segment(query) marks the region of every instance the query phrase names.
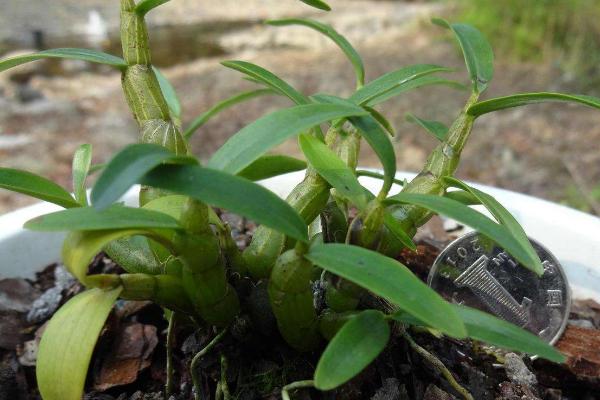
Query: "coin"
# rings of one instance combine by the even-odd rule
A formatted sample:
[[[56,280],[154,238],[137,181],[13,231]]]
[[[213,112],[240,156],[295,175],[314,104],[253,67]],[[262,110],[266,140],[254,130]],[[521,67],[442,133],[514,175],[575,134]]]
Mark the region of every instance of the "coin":
[[[566,326],[571,303],[571,294],[564,271],[556,258],[541,244],[530,238],[530,242],[542,261],[544,271],[541,277],[522,266],[505,251],[488,238],[475,232],[471,232],[457,239],[448,245],[435,260],[428,277],[428,285],[449,301],[480,309],[528,330],[551,344],[557,341]]]

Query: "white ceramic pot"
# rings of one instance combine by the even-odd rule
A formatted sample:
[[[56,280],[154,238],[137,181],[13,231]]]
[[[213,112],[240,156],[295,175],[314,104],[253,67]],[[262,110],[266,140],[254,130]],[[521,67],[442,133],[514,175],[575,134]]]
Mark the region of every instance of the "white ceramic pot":
[[[513,213],[530,237],[534,238],[543,244],[555,255],[564,267],[571,286],[574,299],[592,298],[600,302],[600,219],[573,209],[533,197],[487,186],[474,184],[474,186],[492,195]],[[63,234],[40,233],[23,230],[22,226],[28,219],[61,209],[50,203],[40,203],[13,212],[0,217],[0,278],[17,277],[33,278],[35,273],[49,264],[60,260],[60,251]],[[262,184],[280,196],[285,196],[303,178],[303,172],[297,172],[265,180]],[[361,182],[370,190],[376,193],[382,182],[373,178],[362,177]],[[134,188],[124,196],[125,202],[132,205],[136,204],[138,190]],[[415,174],[401,172],[396,176],[400,179],[411,179]],[[392,189],[397,192],[399,187]]]

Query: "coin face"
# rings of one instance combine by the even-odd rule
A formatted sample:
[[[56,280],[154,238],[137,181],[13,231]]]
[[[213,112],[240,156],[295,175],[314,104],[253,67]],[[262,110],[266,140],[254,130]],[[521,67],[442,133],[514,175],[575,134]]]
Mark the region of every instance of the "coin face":
[[[530,241],[542,261],[545,273],[540,277],[519,264],[505,251],[489,239],[473,231],[461,237],[450,244],[436,259],[428,277],[428,284],[448,301],[480,309],[530,331],[551,344],[558,340],[566,325],[569,313],[571,301],[570,290],[563,270],[556,258],[540,244],[531,238]]]

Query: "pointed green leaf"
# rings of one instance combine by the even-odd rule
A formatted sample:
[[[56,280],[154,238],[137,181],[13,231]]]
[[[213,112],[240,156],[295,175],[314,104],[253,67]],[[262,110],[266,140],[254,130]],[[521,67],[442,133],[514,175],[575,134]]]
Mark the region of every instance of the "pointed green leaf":
[[[334,104],[308,104],[277,111],[262,117],[245,127],[228,140],[212,157],[208,163],[209,168],[222,170],[235,175],[269,150],[289,138],[327,121],[352,116],[365,115],[369,113],[358,106],[346,106]]]
[[[104,250],[111,259],[129,273],[140,273],[156,275],[163,272],[161,265],[156,259],[151,249],[147,238],[142,236],[132,236],[130,237],[117,239],[109,243]]]
[[[68,234],[63,243],[62,252],[62,259],[69,272],[75,276],[81,283],[86,284],[88,267],[95,256],[113,241],[138,235],[150,237],[166,246],[172,247],[170,240],[165,232],[142,229],[129,229],[125,230],[109,230],[87,231],[75,231]]]
[[[501,97],[479,102],[471,106],[467,112],[476,117],[492,112],[509,108],[532,104],[547,102],[573,102],[585,105],[594,108],[600,108],[600,98],[591,96],[544,92],[537,93],[524,93]]]
[[[384,172],[384,181],[381,191],[386,193],[391,189],[396,172],[396,160],[394,148],[388,136],[372,116],[365,116],[363,117],[351,117],[350,122],[357,128],[359,133],[363,136],[377,155],[382,164]]]
[[[411,272],[407,267],[395,260],[370,250],[356,246],[341,244],[320,244],[311,247],[306,257],[315,264],[324,269],[355,283],[360,286],[387,300],[437,329],[459,339],[467,334],[459,317],[449,304]]]
[[[243,73],[255,79],[276,91],[277,92],[289,98],[296,104],[309,104],[310,100],[305,96],[286,82],[271,72],[257,65],[243,61],[225,61],[220,64]]]
[[[105,167],[101,175],[94,186],[91,193],[91,201],[95,208],[102,209],[107,207],[122,196],[131,186],[138,182],[143,175],[158,165],[165,163],[172,163],[193,164],[197,162],[194,158],[185,156],[178,156],[161,146],[153,144],[144,143],[128,145],[113,157]]]
[[[143,16],[150,11],[155,8],[170,1],[171,0],[141,0],[136,6],[134,10],[138,15]]]
[[[226,99],[216,104],[207,111],[192,121],[184,133],[184,137],[188,139],[194,134],[196,130],[206,123],[210,119],[222,111],[235,105],[260,96],[267,95],[280,94],[271,88],[266,89],[259,89],[243,92]]]
[[[423,65],[413,65],[405,67],[395,71],[390,72],[368,83],[364,86],[356,91],[349,99],[352,103],[371,105],[370,101],[415,79],[437,72],[445,72],[452,71],[451,69],[433,65],[421,64]]]
[[[473,228],[492,240],[513,256],[526,267],[539,274],[543,271],[538,257],[533,258],[529,252],[511,233],[508,229],[503,226],[496,223],[484,215],[468,207],[457,201],[448,198],[432,195],[405,193],[400,193],[396,195],[388,198],[384,201],[389,204],[400,203],[414,204],[440,214],[447,216]]]
[[[353,66],[354,68],[357,81],[357,86],[360,87],[364,85],[365,75],[363,61],[358,53],[345,37],[342,36],[329,25],[311,19],[289,18],[291,19],[271,20],[265,22],[268,24],[276,26],[301,25],[311,28],[323,34],[331,39],[345,54]]]
[[[380,112],[373,108],[368,106],[363,106],[380,125],[393,137],[395,136],[395,131],[392,125],[389,120],[386,119]]]
[[[384,216],[384,223],[388,230],[393,234],[396,239],[406,247],[412,250],[416,250],[416,245],[412,239],[402,228],[395,218],[387,211]]]
[[[176,92],[174,88],[170,82],[159,69],[153,66],[152,67],[157,79],[162,93],[169,108],[170,113],[172,117],[178,120],[181,118],[182,108],[178,97]]]
[[[307,241],[307,226],[295,210],[283,200],[263,187],[243,178],[212,169],[197,166],[179,165],[163,165],[153,170],[139,182],[143,184],[168,190],[177,193],[189,196],[211,205],[229,210],[279,231],[297,240]]]
[[[108,291],[103,291],[99,289],[92,289],[79,294],[62,306],[49,322],[42,336],[37,354],[36,371],[37,381],[40,393],[44,400],[78,400],[82,398],[84,386],[93,350],[106,320],[121,291],[121,287]]]
[[[299,0],[304,3],[316,8],[326,11],[330,11],[331,10],[330,6],[326,3],[320,0]]]
[[[456,81],[429,75],[425,75],[406,82],[396,87],[373,98],[366,103],[367,105],[372,107],[413,89],[415,89],[426,86],[435,85],[441,85],[450,87],[459,90],[467,90],[466,86]]]
[[[445,20],[436,18],[432,20],[433,23],[451,30],[454,34],[461,48],[470,77],[473,83],[473,88],[475,92],[482,93],[487,87],[493,76],[494,69],[493,68],[494,55],[490,44],[481,32],[471,25],[463,24],[450,24]]]
[[[349,117],[349,121],[356,127],[360,135],[363,136],[375,152],[383,165],[385,178],[382,191],[387,193],[391,187],[396,173],[396,160],[393,146],[388,136],[377,121],[370,115],[363,116]],[[335,96],[325,95],[321,95],[312,96],[315,101],[331,104],[336,104],[351,107],[353,102]]]
[[[375,310],[366,310],[351,318],[347,321],[332,339],[320,358],[315,371],[315,388],[322,390],[331,390],[343,384],[358,374],[372,362],[385,349],[390,337],[390,328],[382,313]]]
[[[337,155],[324,144],[314,137],[302,133],[299,138],[299,144],[310,165],[326,180],[337,190],[338,194],[354,203],[361,210],[366,207],[365,189],[361,186],[352,169],[345,164]]]
[[[7,168],[0,168],[0,188],[28,195],[35,198],[53,203],[66,208],[79,207],[80,205],[65,189],[53,182],[47,179],[29,172]]]
[[[481,204],[479,200],[476,197],[469,193],[461,190],[455,191],[447,191],[443,196],[456,201],[457,201],[465,205],[476,205]]]
[[[89,144],[82,144],[76,151],[74,155],[72,165],[73,187],[75,198],[82,206],[86,206],[88,201],[85,183],[91,166],[92,150],[92,146]]]
[[[558,351],[535,335],[510,323],[489,314],[473,308],[457,305],[453,305],[453,307],[463,320],[465,324],[469,337],[503,348],[517,351],[539,356],[555,362],[561,363],[565,361],[565,357]]]
[[[474,339],[479,340],[498,347],[539,356],[557,362],[564,362],[564,356],[550,345],[535,335],[506,321],[484,312],[473,308],[456,304],[452,304],[452,306],[463,321],[467,332],[467,336]],[[402,310],[391,315],[391,318],[395,320],[406,324],[427,327],[429,325]]]
[[[440,141],[444,141],[448,131],[448,127],[442,123],[437,121],[431,120],[426,120],[419,118],[412,114],[407,114],[406,117],[407,121],[417,124],[423,128],[429,133],[436,137]]]
[[[534,272],[539,273],[543,272],[543,267],[535,250],[531,244],[525,231],[508,210],[498,202],[495,198],[490,195],[470,186],[463,182],[453,177],[448,176],[443,178],[443,182],[446,186],[461,189],[469,193],[477,199],[480,204],[484,205],[499,223],[504,226],[529,254],[530,258],[538,260],[538,264]]]
[[[287,173],[306,169],[306,162],[295,158],[283,155],[265,155],[260,157],[237,174],[239,176],[254,181],[265,179]]]
[[[25,228],[37,231],[81,231],[115,229],[151,228],[154,229],[182,229],[177,220],[168,215],[160,212],[139,208],[126,207],[119,205],[115,205],[108,208],[101,210],[91,207],[81,207],[64,210],[40,216],[26,222],[24,226]]]
[[[25,63],[47,58],[51,58],[74,59],[109,65],[119,69],[123,69],[127,67],[126,63],[122,58],[94,50],[71,48],[56,48],[58,49],[45,50],[35,53],[25,55],[21,55],[1,60],[0,61],[0,72]]]

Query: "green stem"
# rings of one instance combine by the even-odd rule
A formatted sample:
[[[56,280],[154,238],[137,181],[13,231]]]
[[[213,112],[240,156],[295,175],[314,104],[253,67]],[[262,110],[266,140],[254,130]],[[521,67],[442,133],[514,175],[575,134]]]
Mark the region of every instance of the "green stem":
[[[291,383],[283,387],[281,392],[282,400],[290,400],[289,390],[290,391],[305,388],[309,388],[314,387],[314,381],[312,380],[302,380],[304,381],[299,381]]]
[[[202,359],[222,338],[227,332],[227,327],[218,333],[209,343],[194,356],[191,362],[190,367],[190,372],[193,384],[194,390],[194,400],[202,400],[201,392],[201,378],[198,372],[199,364]]]
[[[285,249],[286,239],[284,235],[270,228],[259,226],[255,232],[250,244],[243,253],[243,258],[248,267],[249,274],[256,280],[268,278],[272,268],[277,258]],[[313,169],[309,166],[303,181],[296,186],[287,197],[286,201],[301,215],[308,225],[316,218],[327,203],[331,186]],[[327,132],[326,143],[350,166],[355,169],[360,145],[360,137],[355,132],[349,133],[332,128]]]
[[[450,128],[445,140],[436,147],[430,154],[423,169],[415,178],[403,187],[402,192],[423,194],[442,195],[446,192],[441,177],[453,175],[458,165],[462,151],[471,133],[474,118],[465,111],[478,100],[478,93],[473,93],[460,114]],[[424,208],[412,205],[397,205],[388,209],[397,220],[402,228],[411,236],[415,234],[417,229],[429,220],[433,214]],[[377,251],[394,257],[403,247],[386,228],[384,231]]]

